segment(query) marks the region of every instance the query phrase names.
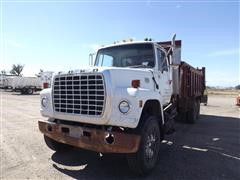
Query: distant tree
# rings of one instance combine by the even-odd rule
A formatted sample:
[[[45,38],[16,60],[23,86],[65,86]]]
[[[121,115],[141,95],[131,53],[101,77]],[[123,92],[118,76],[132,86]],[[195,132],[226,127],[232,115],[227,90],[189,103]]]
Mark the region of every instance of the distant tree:
[[[1,74],[0,72],[1,75],[6,75],[7,74],[5,70],[1,70]]]
[[[14,63],[12,66],[12,71],[11,69],[10,73],[17,76],[22,76],[21,72],[23,71],[24,65],[18,64],[15,65]]]
[[[38,74],[35,74],[36,77],[41,77],[41,76],[44,71],[45,70],[41,69],[40,70]]]
[[[238,86],[235,86],[235,89],[239,90],[240,89],[240,85],[236,85]]]

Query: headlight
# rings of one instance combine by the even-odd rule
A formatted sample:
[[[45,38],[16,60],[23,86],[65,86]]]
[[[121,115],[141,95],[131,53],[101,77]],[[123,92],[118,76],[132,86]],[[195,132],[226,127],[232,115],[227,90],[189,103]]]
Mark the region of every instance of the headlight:
[[[121,101],[119,105],[119,109],[121,113],[125,114],[129,112],[130,108],[130,105],[127,101],[123,100],[125,101]]]
[[[42,106],[45,108],[47,107],[48,103],[48,98],[47,97],[43,97],[41,101]]]

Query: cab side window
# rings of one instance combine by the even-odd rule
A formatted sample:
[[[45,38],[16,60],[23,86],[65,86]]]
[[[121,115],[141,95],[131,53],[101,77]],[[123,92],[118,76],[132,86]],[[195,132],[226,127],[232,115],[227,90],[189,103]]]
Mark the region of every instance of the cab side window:
[[[109,67],[113,65],[113,57],[108,55],[102,55],[101,53],[99,60],[99,64],[102,66]]]
[[[161,72],[165,71],[168,71],[167,59],[165,53],[159,49],[157,49],[158,64],[158,67],[159,71],[163,71]]]

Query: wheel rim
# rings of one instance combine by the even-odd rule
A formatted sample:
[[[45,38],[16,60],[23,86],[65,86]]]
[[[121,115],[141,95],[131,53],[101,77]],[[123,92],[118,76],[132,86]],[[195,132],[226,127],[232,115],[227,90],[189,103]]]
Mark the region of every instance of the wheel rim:
[[[30,94],[34,91],[32,89],[28,89],[28,94]]]
[[[158,148],[158,137],[155,131],[153,130],[149,132],[146,137],[146,143],[144,148],[144,152],[146,156],[146,160],[149,160],[147,161],[154,159],[155,157],[157,152],[156,152]]]

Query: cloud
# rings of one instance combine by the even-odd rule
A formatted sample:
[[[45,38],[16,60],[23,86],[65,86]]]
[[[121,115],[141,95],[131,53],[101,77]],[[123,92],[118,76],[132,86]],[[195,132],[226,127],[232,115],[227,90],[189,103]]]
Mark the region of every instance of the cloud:
[[[219,51],[212,52],[207,55],[211,57],[228,56],[231,55],[235,55],[239,54],[240,49],[236,49],[238,48],[234,49],[230,49]]]
[[[6,42],[8,46],[15,48],[22,48],[20,49],[25,48],[24,44],[18,42],[13,40],[7,40]]]
[[[179,4],[175,6],[177,9],[181,8],[183,6]]]

